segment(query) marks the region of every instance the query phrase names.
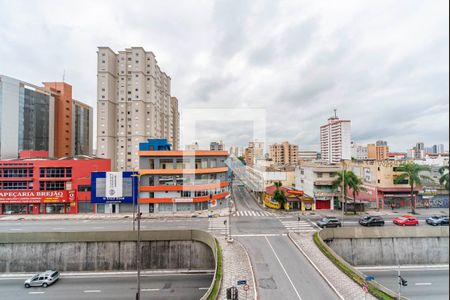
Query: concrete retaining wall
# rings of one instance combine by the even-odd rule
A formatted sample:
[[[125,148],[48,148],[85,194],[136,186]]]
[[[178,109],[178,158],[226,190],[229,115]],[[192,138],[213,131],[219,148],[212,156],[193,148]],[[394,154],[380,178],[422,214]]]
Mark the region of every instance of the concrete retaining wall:
[[[449,264],[449,234],[448,227],[433,227],[416,227],[412,228],[394,227],[370,228],[349,228],[327,229],[320,232],[320,237],[340,256],[346,261],[352,265],[356,266],[375,265],[396,265],[398,256],[399,263],[403,265],[414,264]]]
[[[54,233],[0,233],[0,272],[35,272],[53,268],[63,271],[93,271],[116,270],[136,270],[136,232],[88,232]],[[215,269],[215,256],[213,252],[214,238],[205,232],[194,230],[186,230],[182,231],[150,231],[142,232],[141,237],[142,269],[187,269],[196,270]]]

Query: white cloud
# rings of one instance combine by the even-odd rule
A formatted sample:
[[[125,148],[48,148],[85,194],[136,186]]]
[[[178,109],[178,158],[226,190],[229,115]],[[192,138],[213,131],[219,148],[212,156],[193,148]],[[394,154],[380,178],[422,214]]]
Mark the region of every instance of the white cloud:
[[[268,141],[290,140],[307,149],[318,145],[319,128],[336,107],[340,116],[352,120],[353,138],[362,143],[386,138],[394,150],[404,150],[419,141],[429,144],[444,143],[448,149],[449,99],[449,12],[448,1],[290,1],[133,1],[126,3],[118,1],[0,1],[0,73],[38,84],[43,81],[60,80],[65,69],[67,82],[73,85],[74,97],[96,107],[96,51],[98,46],[108,46],[117,51],[129,46],[141,46],[154,52],[161,67],[172,79],[172,93],[178,97],[181,108],[198,107],[263,107],[267,109]],[[208,138],[222,136],[226,144],[235,143],[245,144],[251,133],[238,129],[239,134],[234,134],[231,126],[216,126],[219,132],[213,135],[210,125],[202,143],[207,144]]]

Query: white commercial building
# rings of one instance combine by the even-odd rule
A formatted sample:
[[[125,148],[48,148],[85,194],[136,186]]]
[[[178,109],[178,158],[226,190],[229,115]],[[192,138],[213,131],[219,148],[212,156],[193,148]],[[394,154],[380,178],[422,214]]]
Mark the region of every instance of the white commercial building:
[[[144,142],[151,138],[166,138],[175,150],[179,148],[179,121],[178,102],[177,98],[171,96],[171,78],[159,68],[154,53],[145,51],[142,47],[132,47],[116,53],[108,47],[98,47],[97,88],[97,156],[104,158],[110,158],[113,171],[138,170],[139,166],[138,152],[140,142]]]
[[[351,157],[358,160],[363,160],[368,159],[368,147],[366,146],[358,145],[352,142],[351,145]]]
[[[351,159],[351,121],[347,120],[341,120],[336,116],[328,119],[327,124],[320,127],[320,133],[321,155],[322,160],[332,164],[338,163],[342,160],[347,160]]]

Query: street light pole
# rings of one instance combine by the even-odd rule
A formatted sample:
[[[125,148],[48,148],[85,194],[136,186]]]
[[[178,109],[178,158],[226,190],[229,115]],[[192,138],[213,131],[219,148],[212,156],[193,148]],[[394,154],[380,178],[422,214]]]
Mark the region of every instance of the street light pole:
[[[135,186],[135,181],[133,176],[132,187],[133,203],[133,233],[135,230],[135,219],[136,203]]]
[[[141,249],[140,228],[140,222],[141,218],[140,205],[140,200],[139,202],[140,196],[139,189],[140,179],[140,175],[139,173],[131,175],[134,177],[137,177],[137,188],[138,190],[136,198],[137,206],[137,242],[136,257],[137,279],[137,285],[136,300],[140,300],[140,280],[141,260]]]

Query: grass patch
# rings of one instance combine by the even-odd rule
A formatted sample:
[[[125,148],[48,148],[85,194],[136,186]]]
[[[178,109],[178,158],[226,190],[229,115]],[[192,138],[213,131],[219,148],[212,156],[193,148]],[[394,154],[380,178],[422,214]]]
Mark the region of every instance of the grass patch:
[[[313,234],[313,239],[316,245],[327,258],[331,261],[343,272],[351,279],[361,286],[365,283],[365,280],[346,265],[344,264],[325,248],[323,242],[320,238],[317,232]],[[396,298],[391,296],[380,290],[368,282],[368,289],[370,293],[378,299],[387,300],[395,300]]]
[[[221,249],[219,243],[217,239],[215,239],[215,244],[217,255],[217,260],[216,275],[215,280],[213,284],[213,288],[209,296],[208,295],[208,300],[216,300],[218,296],[220,290],[222,278],[222,256]]]

